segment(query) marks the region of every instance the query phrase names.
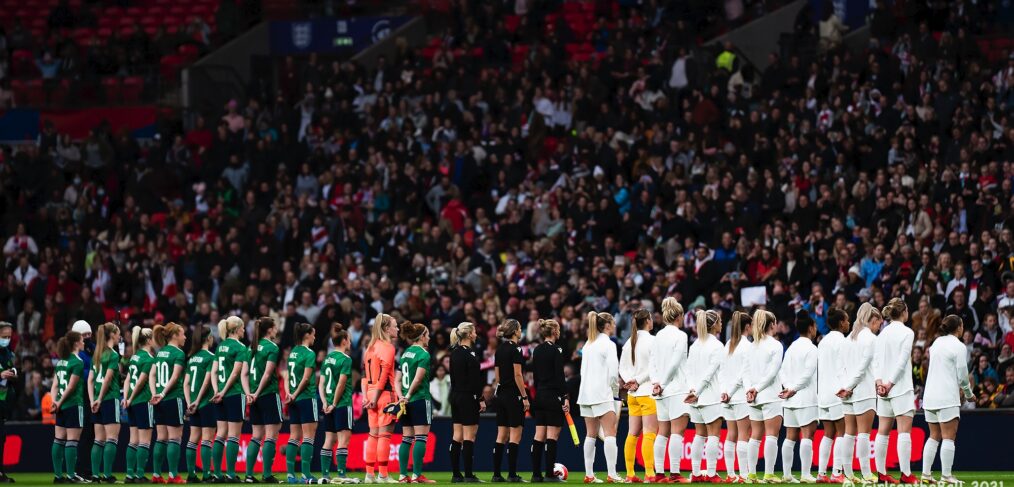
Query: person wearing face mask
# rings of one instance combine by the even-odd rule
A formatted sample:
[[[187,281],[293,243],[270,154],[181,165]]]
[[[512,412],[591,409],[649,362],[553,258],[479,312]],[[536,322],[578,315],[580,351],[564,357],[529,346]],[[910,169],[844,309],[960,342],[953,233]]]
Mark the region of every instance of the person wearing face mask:
[[[13,333],[13,325],[8,322],[0,322],[0,458],[3,458],[6,439],[6,420],[9,414],[9,396],[14,384],[18,377],[18,371],[15,366],[15,356],[11,348],[11,340]],[[3,470],[2,462],[0,462],[0,483],[14,483]]]

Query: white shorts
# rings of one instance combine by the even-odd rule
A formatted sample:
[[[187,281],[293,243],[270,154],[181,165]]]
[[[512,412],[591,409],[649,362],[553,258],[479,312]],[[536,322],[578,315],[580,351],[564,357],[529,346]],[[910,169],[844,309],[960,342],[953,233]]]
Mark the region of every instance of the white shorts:
[[[956,407],[951,407],[934,410],[924,409],[925,419],[927,423],[945,423],[955,419],[960,419],[960,407]]]
[[[685,415],[689,415],[690,406],[684,402],[687,394],[683,393],[661,398],[656,400],[656,413],[658,421],[671,421]]]
[[[609,412],[616,412],[615,407],[616,400],[590,405],[580,405],[580,413],[582,417],[591,418],[598,418],[603,416]]]
[[[723,413],[723,417],[728,421],[736,421],[742,419],[749,418],[751,407],[748,403],[738,403],[736,404],[726,404]]]
[[[883,417],[914,416],[915,408],[915,397],[914,392],[910,391],[899,396],[891,398],[885,398],[881,397],[877,399],[877,415]]]
[[[757,405],[750,405],[750,410],[749,414],[751,421],[763,421],[782,416],[782,401],[778,401]]]
[[[689,409],[690,421],[695,424],[709,424],[717,420],[722,419],[725,405],[720,403],[718,404],[713,404],[700,406],[692,405]]]
[[[815,405],[798,408],[791,408],[787,407],[783,408],[783,419],[785,427],[799,428],[816,422],[818,418],[818,409]]]
[[[872,398],[851,402],[843,401],[843,410],[844,414],[857,416],[869,411],[875,411],[877,408],[877,398]]]
[[[840,403],[831,406],[827,408],[819,407],[818,415],[818,419],[822,421],[837,421],[843,419],[844,415],[844,405]]]

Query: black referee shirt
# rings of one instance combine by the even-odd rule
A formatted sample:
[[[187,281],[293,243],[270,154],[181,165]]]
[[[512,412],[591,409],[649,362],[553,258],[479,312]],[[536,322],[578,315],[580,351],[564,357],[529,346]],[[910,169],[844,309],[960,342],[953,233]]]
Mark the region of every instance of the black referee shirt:
[[[465,394],[477,396],[481,395],[485,382],[482,377],[479,361],[474,350],[470,347],[462,346],[457,346],[451,351],[450,362],[451,392],[455,394]]]

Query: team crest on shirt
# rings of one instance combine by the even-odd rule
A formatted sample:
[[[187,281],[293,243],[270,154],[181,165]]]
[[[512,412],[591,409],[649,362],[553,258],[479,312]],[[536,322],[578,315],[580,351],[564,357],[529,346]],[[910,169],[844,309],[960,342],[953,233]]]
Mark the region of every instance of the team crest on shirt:
[[[517,347],[517,350],[520,354],[522,351],[521,347]]]
[[[469,353],[474,357],[476,357],[476,353],[474,350]]]
[[[562,347],[557,347],[558,353],[562,354],[563,352],[563,351]]]

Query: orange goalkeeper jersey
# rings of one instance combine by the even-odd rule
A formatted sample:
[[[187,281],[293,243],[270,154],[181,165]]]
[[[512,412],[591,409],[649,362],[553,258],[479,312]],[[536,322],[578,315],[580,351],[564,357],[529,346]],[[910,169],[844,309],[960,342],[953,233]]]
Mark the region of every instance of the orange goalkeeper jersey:
[[[363,359],[365,374],[363,381],[364,390],[369,391],[378,390],[393,391],[393,385],[396,365],[395,362],[395,348],[393,344],[381,341],[376,341],[365,353]]]

